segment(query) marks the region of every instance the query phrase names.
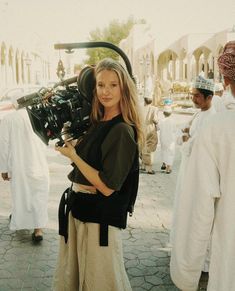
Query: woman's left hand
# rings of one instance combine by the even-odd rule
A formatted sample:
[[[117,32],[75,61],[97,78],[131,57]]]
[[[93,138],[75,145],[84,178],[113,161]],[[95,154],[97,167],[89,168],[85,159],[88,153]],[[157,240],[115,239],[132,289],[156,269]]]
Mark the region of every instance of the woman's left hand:
[[[69,142],[65,141],[64,147],[63,145],[62,147],[57,145],[55,146],[55,150],[60,152],[63,155],[71,159],[72,160],[74,159],[72,158],[76,155],[76,151],[73,145]]]

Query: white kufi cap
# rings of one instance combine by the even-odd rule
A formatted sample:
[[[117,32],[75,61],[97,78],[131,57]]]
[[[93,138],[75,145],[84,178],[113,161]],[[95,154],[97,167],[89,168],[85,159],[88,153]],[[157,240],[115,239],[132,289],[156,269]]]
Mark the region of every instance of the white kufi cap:
[[[210,79],[206,79],[201,76],[198,76],[195,81],[193,85],[193,88],[198,89],[203,89],[208,90],[213,92],[214,90],[214,82]]]

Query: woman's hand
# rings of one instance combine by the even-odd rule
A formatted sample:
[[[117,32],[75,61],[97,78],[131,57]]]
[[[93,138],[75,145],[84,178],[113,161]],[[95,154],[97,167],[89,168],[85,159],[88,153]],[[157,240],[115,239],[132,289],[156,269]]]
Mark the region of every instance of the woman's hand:
[[[71,141],[65,141],[65,142],[64,146],[60,147],[61,146],[55,146],[55,149],[61,153],[63,155],[67,157],[73,162],[74,162],[80,171],[84,176],[91,184],[92,185],[104,195],[107,196],[111,195],[114,191],[114,190],[106,186],[106,184],[100,179],[99,175],[99,171],[92,167],[87,163],[83,160],[81,159],[79,155],[78,156],[74,147],[71,143]]]
[[[72,161],[76,155],[77,157],[76,151],[74,147],[71,143],[72,142],[67,142],[66,140],[64,146],[61,146],[63,147],[57,145],[55,146],[55,150],[60,152],[63,155],[71,159]]]

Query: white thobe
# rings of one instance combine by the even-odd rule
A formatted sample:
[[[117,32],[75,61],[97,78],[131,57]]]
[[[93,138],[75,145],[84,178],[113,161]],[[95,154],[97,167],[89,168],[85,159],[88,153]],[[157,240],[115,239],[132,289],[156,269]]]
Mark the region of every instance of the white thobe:
[[[232,108],[235,102],[234,98],[232,94],[229,90],[225,90],[223,93],[222,97],[221,97],[224,104],[227,109],[232,109],[230,108],[231,106],[232,103]]]
[[[172,279],[179,289],[190,291],[196,290],[204,261],[208,243],[211,238],[211,254],[209,270],[209,279],[207,291],[229,291],[235,290],[235,232],[233,222],[235,219],[235,194],[234,196],[235,182],[234,176],[235,170],[235,126],[235,110],[221,112],[214,115],[196,139],[188,162],[187,173],[185,173],[184,186],[181,191],[179,209],[174,222],[175,231],[173,241],[173,248],[171,254],[170,270]]]
[[[225,111],[226,109],[226,107],[222,99],[223,98],[217,95],[213,95],[212,101],[212,105],[213,105],[216,111],[216,112]]]
[[[185,141],[182,145],[181,152],[181,161],[177,179],[175,194],[174,203],[173,213],[172,224],[170,235],[170,244],[172,244],[172,240],[174,235],[175,227],[175,219],[178,214],[179,211],[181,211],[181,198],[180,198],[182,190],[184,189],[184,176],[187,171],[188,167],[188,160],[191,153],[194,142],[196,137],[199,133],[202,128],[206,125],[211,116],[215,114],[216,112],[213,106],[211,106],[208,110],[204,111],[200,111],[196,112],[192,118],[189,132],[190,137],[186,143]]]
[[[33,132],[27,112],[24,108],[20,110],[10,113],[4,117],[0,124],[0,173],[9,173],[12,198],[12,216],[10,224],[10,230],[42,228],[45,227],[48,220],[47,206],[49,189],[49,175],[48,166],[45,153],[45,147],[37,135]]]
[[[146,167],[152,166],[154,158],[154,153],[157,147],[158,139],[157,131],[156,129],[156,125],[158,121],[158,110],[156,107],[149,104],[144,106],[142,111],[144,119],[144,125],[143,125],[145,137],[145,142],[142,151],[142,159],[143,165],[148,166]]]
[[[172,118],[172,116],[170,116],[164,118],[160,120],[158,127],[159,131],[159,136],[161,147],[161,157],[163,162],[167,165],[172,165],[174,160],[175,152],[176,132],[176,128],[175,123]]]

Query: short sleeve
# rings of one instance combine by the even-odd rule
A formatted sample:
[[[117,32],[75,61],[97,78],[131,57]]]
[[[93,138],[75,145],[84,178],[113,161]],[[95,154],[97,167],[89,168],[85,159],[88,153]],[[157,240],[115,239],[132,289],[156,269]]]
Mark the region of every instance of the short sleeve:
[[[101,148],[102,154],[102,169],[99,173],[101,180],[110,188],[115,190],[119,190],[124,182],[132,166],[137,149],[137,144],[135,140],[134,133],[134,129],[129,125],[123,122],[114,126],[108,134],[103,143]]]

